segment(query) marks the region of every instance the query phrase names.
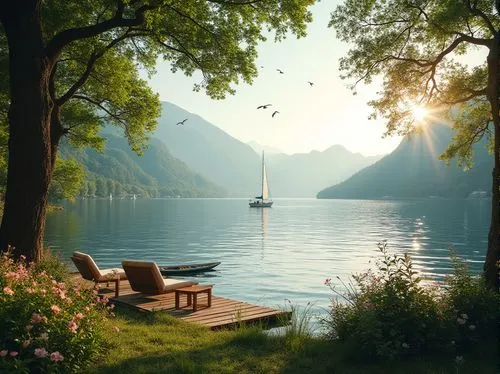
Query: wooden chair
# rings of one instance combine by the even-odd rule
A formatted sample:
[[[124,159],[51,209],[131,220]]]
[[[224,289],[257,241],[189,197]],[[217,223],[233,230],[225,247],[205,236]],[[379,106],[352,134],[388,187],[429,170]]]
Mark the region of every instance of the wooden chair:
[[[107,283],[111,282],[115,283],[115,297],[119,297],[119,284],[121,280],[126,280],[127,278],[125,272],[121,268],[101,269],[100,270],[90,255],[77,251],[73,253],[71,258],[73,262],[83,278],[95,282],[96,284],[103,283]]]
[[[176,289],[186,287],[197,284],[197,282],[168,278],[164,278],[155,262],[131,260],[122,260],[122,265],[132,289],[137,292],[140,292],[146,294],[162,294],[174,291]]]

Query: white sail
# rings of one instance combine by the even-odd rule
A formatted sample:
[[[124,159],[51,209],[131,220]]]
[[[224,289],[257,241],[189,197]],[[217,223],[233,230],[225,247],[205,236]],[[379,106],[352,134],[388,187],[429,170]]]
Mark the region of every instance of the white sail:
[[[269,189],[267,179],[267,175],[264,160],[264,153],[262,158],[263,162],[262,169],[262,199],[265,200],[269,199]]]

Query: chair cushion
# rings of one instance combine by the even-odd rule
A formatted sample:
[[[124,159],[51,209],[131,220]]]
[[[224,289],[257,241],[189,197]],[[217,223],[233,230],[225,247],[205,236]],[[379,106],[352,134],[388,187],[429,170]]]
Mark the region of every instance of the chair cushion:
[[[180,288],[187,287],[198,283],[196,282],[195,282],[184,280],[168,278],[167,279],[163,279],[164,285],[164,291],[173,290]]]
[[[108,269],[104,269],[100,270],[101,278],[104,279],[110,279],[115,280],[119,275],[119,279],[122,280],[127,279],[124,270],[120,268],[112,268]]]

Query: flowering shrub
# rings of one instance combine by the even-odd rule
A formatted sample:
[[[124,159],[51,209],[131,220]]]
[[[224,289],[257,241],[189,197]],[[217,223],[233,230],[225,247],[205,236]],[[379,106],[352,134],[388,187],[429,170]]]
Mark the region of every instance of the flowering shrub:
[[[463,354],[467,344],[477,339],[491,337],[496,331],[495,326],[500,308],[498,296],[494,292],[488,291],[480,278],[470,276],[464,267],[459,267],[460,262],[455,259],[455,273],[447,279],[447,286],[431,285],[422,285],[408,255],[389,255],[385,241],[378,245],[383,258],[376,263],[376,272],[368,271],[352,277],[355,282],[345,285],[346,291],[338,292],[328,278],[325,282],[340,299],[333,299],[329,317],[324,321],[330,338],[343,341],[346,345],[348,354],[365,359],[392,359],[404,356],[428,352],[445,351]]]
[[[99,300],[94,290],[81,288],[72,284],[69,280],[61,282],[40,267],[33,264],[26,264],[23,258],[19,263],[14,261],[6,254],[0,256],[0,372],[49,372],[54,373],[73,372],[81,370],[98,355],[104,343],[101,324],[106,315],[106,300]]]

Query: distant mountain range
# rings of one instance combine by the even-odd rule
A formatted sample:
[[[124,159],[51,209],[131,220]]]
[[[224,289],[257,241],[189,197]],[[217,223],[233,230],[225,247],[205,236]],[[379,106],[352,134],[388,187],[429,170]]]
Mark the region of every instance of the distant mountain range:
[[[379,199],[384,198],[406,198],[435,196],[440,197],[466,197],[476,190],[490,191],[491,185],[491,173],[493,166],[493,157],[487,153],[484,141],[474,147],[474,167],[466,172],[453,161],[449,167],[442,161],[438,160],[439,155],[444,151],[451,139],[453,132],[450,128],[440,125],[434,125],[428,127],[423,133],[409,137],[404,138],[397,149],[374,164],[358,172],[343,182],[318,192],[317,198]]]
[[[74,158],[84,165],[86,172],[86,181],[82,195],[87,196],[107,197],[110,193],[116,196],[134,194],[147,197],[181,196],[186,197],[205,197],[224,196],[226,192],[200,175],[192,171],[181,161],[173,157],[163,143],[156,139],[150,139],[149,146],[143,156],[139,157],[132,151],[124,138],[106,133],[107,142],[104,152],[100,153],[93,149],[77,150],[67,145],[61,146],[60,153],[63,158]]]
[[[276,154],[266,157],[269,183],[271,184],[271,191],[278,196],[289,197],[314,197],[318,191],[322,189],[326,186],[341,182],[363,168],[379,160],[383,156],[378,156],[366,157],[358,153],[353,153],[349,151],[344,147],[340,145],[335,145],[321,152],[317,151],[312,151],[308,153],[301,153],[290,155],[280,154]]]
[[[258,155],[261,155],[264,150],[266,156],[268,156],[278,154],[283,154],[285,153],[276,148],[270,146],[264,145],[262,145],[255,141],[251,141],[247,143]]]
[[[261,152],[264,148],[266,152],[266,163],[271,193],[275,197],[314,197],[319,190],[327,186],[344,180],[360,169],[378,160],[381,157],[365,157],[360,154],[353,154],[341,146],[334,146],[322,152],[315,151],[305,154],[286,155],[276,149],[262,146],[255,142],[248,144],[241,142],[199,116],[168,102],[163,102],[163,110],[154,136],[164,142],[175,157],[185,162],[189,168],[227,190],[229,196],[249,197],[259,192]],[[175,125],[180,121],[187,119],[183,125]]]

